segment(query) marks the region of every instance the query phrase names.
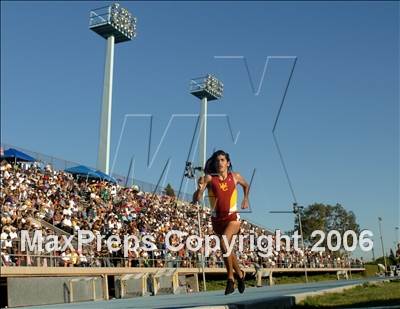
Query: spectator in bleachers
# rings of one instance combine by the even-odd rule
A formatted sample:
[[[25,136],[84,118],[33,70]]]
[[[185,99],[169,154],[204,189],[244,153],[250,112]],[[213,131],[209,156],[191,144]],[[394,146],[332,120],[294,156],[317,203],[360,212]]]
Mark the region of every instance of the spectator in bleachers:
[[[2,208],[0,227],[1,235],[2,261],[9,265],[34,266],[67,266],[71,265],[88,266],[106,266],[111,267],[119,265],[129,267],[148,266],[165,267],[169,265],[183,267],[198,267],[198,254],[185,248],[177,252],[168,251],[165,246],[165,235],[172,229],[180,230],[186,233],[199,235],[197,214],[199,210],[202,222],[201,230],[203,235],[210,234],[210,211],[206,208],[197,208],[182,201],[178,201],[173,197],[143,192],[137,187],[127,188],[101,181],[93,181],[85,178],[75,179],[71,174],[54,170],[50,166],[40,169],[37,164],[23,165],[19,163],[12,165],[3,161],[0,165],[0,204]],[[78,230],[90,230],[94,233],[102,236],[131,234],[139,238],[149,232],[156,240],[157,252],[145,252],[139,249],[130,253],[124,261],[121,252],[112,255],[105,246],[101,252],[97,252],[95,246],[85,246],[82,253],[75,252],[72,259],[71,252],[56,251],[51,254],[35,252],[19,252],[19,234],[22,229],[32,233],[36,230],[42,230],[44,236],[56,233],[59,227],[68,233],[77,235]],[[307,258],[309,264],[315,267],[324,267],[328,265],[341,267],[349,262],[344,259],[336,260],[327,253],[316,253],[307,249],[305,253],[296,251],[284,252],[273,251],[273,256],[259,259],[259,263],[267,267],[304,267],[303,257]],[[257,258],[256,254],[249,251],[249,241],[247,238],[238,262],[245,266],[250,266]],[[253,233],[257,236],[266,233],[264,229],[244,220],[239,233],[246,234]],[[222,252],[218,251],[209,258],[209,267],[223,267]],[[43,224],[44,220],[55,227],[52,229],[46,228]],[[176,243],[180,240],[173,237],[172,242]]]

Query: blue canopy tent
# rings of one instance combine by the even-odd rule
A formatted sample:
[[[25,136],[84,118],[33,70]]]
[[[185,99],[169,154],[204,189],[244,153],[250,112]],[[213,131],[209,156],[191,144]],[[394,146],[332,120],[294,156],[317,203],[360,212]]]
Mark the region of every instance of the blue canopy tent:
[[[91,178],[100,178],[99,176],[94,169],[87,167],[83,165],[79,165],[79,166],[72,167],[67,169],[65,169],[65,171],[74,175],[84,176],[88,176]]]
[[[65,169],[65,171],[74,175],[81,176],[92,179],[102,180],[114,183],[116,183],[116,180],[110,176],[97,170],[97,171],[93,169],[83,165],[79,165],[71,168]]]
[[[96,172],[100,177],[103,180],[113,183],[117,183],[116,179],[98,170],[96,170]]]
[[[13,148],[10,148],[6,150],[5,149],[3,157],[2,155],[1,158],[1,159],[18,161],[29,162],[35,162],[36,160],[36,159],[23,152],[17,150]]]

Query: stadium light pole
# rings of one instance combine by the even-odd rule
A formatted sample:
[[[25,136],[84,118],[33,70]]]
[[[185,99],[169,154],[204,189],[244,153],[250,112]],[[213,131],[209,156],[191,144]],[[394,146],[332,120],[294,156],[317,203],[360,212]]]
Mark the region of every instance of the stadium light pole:
[[[378,217],[379,227],[380,237],[382,250],[384,261],[385,269],[385,273],[386,275],[387,268],[387,264],[386,257],[384,249],[383,239],[381,227],[382,218],[380,217]]]
[[[302,248],[304,253],[304,257],[306,258],[305,246],[304,241],[301,216],[301,210],[305,207],[297,205],[297,203],[293,203],[293,210],[291,211],[270,211],[270,213],[293,213],[298,216],[297,217],[299,222],[300,235],[301,237]],[[307,263],[307,259],[305,259],[304,268],[305,280],[307,284],[308,282]]]
[[[200,141],[199,150],[199,167],[197,167],[203,177],[204,171],[206,161],[207,147],[207,113],[208,101],[218,100],[222,97],[223,91],[223,83],[209,73],[205,76],[193,79],[190,82],[190,93],[201,100],[200,119],[200,128],[199,137]],[[203,276],[203,290],[206,291],[205,272],[205,257],[203,252],[200,256]],[[200,206],[197,202],[199,237],[202,238],[201,223]],[[204,194],[203,192],[202,201],[204,206]]]
[[[127,9],[123,8],[116,2],[108,6],[95,9],[90,12],[89,28],[107,40],[107,46],[105,66],[103,94],[102,109],[101,116],[99,145],[98,152],[97,169],[107,174],[109,173],[110,149],[111,123],[112,101],[113,70],[114,58],[114,44],[132,40],[136,35],[136,19]]]
[[[398,239],[398,231],[399,227],[394,227],[394,231],[395,233],[393,242],[394,246],[394,251],[395,253],[397,249]]]
[[[373,263],[375,260],[375,254],[373,246],[372,248],[372,255]]]
[[[206,161],[207,147],[207,110],[209,101],[217,100],[221,98],[223,93],[223,86],[222,82],[212,75],[210,74],[205,76],[193,79],[190,82],[190,93],[201,100],[200,119],[200,130],[199,161],[199,165],[204,169]]]

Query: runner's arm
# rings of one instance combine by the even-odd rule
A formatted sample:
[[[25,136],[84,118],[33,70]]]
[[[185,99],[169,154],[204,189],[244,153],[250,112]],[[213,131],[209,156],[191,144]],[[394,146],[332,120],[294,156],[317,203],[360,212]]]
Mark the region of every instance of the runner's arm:
[[[242,208],[248,208],[249,193],[250,187],[246,180],[238,173],[235,173],[235,177],[236,183],[241,185],[242,186],[244,195],[242,203]]]
[[[211,180],[211,176],[210,175],[206,175],[199,178],[198,183],[197,190],[194,192],[192,202],[194,204],[198,202],[202,197],[203,194]]]

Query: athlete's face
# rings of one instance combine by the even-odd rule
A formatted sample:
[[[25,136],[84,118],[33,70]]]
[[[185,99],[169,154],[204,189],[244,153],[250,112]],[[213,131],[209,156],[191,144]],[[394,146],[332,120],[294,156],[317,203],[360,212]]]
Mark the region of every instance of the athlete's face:
[[[218,171],[221,172],[225,172],[227,171],[229,166],[230,166],[230,161],[229,163],[224,155],[219,155],[216,160],[216,166]]]

